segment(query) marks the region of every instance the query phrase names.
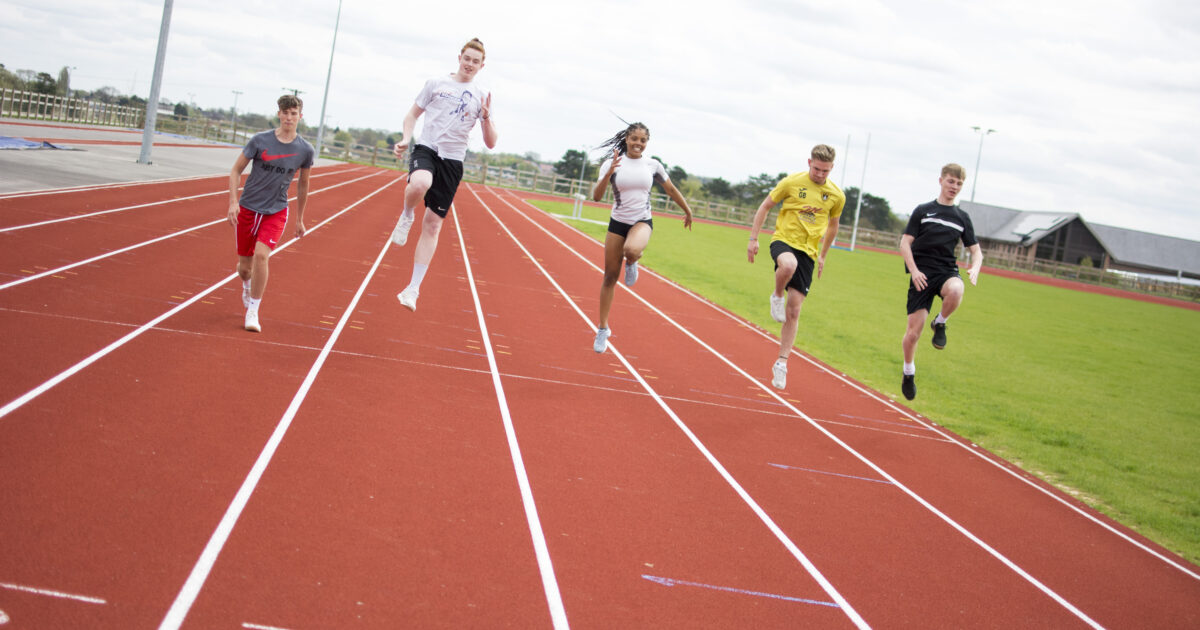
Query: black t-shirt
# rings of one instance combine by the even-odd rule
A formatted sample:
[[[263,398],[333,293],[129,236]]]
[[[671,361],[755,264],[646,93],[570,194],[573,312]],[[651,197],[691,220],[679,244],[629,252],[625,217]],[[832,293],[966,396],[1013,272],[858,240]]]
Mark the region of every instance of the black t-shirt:
[[[911,248],[914,260],[919,270],[927,274],[932,271],[957,272],[957,265],[954,252],[959,239],[966,248],[977,244],[972,222],[969,216],[957,206],[944,206],[935,200],[915,207],[903,234],[914,236]]]

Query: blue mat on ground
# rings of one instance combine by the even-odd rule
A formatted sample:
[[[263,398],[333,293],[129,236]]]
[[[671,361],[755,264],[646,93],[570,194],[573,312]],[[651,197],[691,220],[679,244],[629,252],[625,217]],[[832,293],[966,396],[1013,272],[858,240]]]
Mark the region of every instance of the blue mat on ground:
[[[29,149],[63,149],[51,143],[43,141],[31,141],[23,138],[0,136],[0,150],[7,149],[16,149],[20,150]]]

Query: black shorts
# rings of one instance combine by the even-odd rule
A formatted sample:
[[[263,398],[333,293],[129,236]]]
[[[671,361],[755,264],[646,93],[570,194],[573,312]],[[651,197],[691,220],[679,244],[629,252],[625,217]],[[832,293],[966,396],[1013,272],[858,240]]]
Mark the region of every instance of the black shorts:
[[[796,270],[789,281],[787,286],[795,289],[805,295],[809,294],[815,262],[806,252],[794,248],[782,241],[775,240],[770,243],[770,253],[775,265],[775,269],[778,269],[778,257],[784,253],[790,253],[794,254],[798,262]]]
[[[951,271],[938,270],[926,272],[927,285],[923,291],[917,291],[911,279],[907,296],[907,314],[912,314],[921,310],[930,311],[935,298],[939,296],[942,288],[948,279],[961,277],[957,270]]]
[[[457,160],[443,159],[431,148],[418,144],[414,148],[409,161],[409,182],[413,171],[422,170],[429,171],[433,177],[432,184],[424,196],[425,206],[443,219],[447,216],[463,174],[463,163]]]
[[[627,237],[628,233],[636,223],[646,223],[653,230],[653,223],[652,219],[639,220],[633,224],[628,224],[615,220],[610,217],[610,222],[607,231],[625,238]]]

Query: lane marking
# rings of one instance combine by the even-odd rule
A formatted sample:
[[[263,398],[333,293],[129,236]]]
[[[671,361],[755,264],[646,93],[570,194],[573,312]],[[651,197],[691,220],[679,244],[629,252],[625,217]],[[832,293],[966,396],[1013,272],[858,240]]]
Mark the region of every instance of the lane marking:
[[[459,213],[454,211],[453,215],[459,243],[462,251],[467,283],[471,290],[480,332],[485,350],[514,468],[546,598],[548,603],[554,628],[563,630],[570,628],[543,530],[541,525],[527,472],[523,460],[492,345],[479,295],[476,286],[461,226],[458,219]]]
[[[780,543],[785,547],[858,628],[870,628],[866,622],[811,561],[758,504],[655,390],[633,367],[611,339],[607,350],[624,366],[724,480],[764,524]],[[496,215],[474,190],[467,188],[497,224],[521,250],[594,333],[598,329],[576,303],[523,244]]]
[[[236,273],[233,273],[171,309],[158,316],[51,378],[0,408],[0,420],[52,388],[166,320],[238,277]],[[309,230],[306,237],[343,214],[356,207],[401,180],[398,178],[388,183],[319,223]],[[292,238],[275,249],[271,256],[298,242],[298,238]]]
[[[793,602],[840,608],[837,603],[782,595],[748,590],[731,587],[725,587],[689,581],[643,574],[641,577],[649,581],[669,587],[680,586],[689,586],[734,593],[775,599]]]
[[[1023,476],[1015,470],[979,451],[977,445],[964,442],[961,436],[957,436],[929,422],[876,392],[865,387],[793,348],[792,354],[850,386],[872,399],[897,412],[945,438],[973,456],[978,458],[1111,533],[1191,577],[1200,581],[1200,572],[1194,571],[1176,560],[1154,549],[1059,495]],[[657,278],[688,296],[777,346],[779,340],[770,336],[767,332],[684,287],[648,269],[642,270]],[[594,242],[592,238],[570,225],[563,222],[564,227]],[[542,212],[506,189],[509,195],[537,211]],[[549,234],[544,228],[526,217],[530,221]],[[499,198],[499,194],[491,189],[487,190]]]
[[[55,590],[31,587],[27,586],[0,582],[0,588],[24,592],[63,599],[67,599],[86,603],[103,605],[107,604],[106,600],[99,598],[68,593]]]
[[[872,469],[931,513],[961,534],[1060,605],[1090,626],[1099,629],[1103,627],[1085,613],[1014,562],[926,500],[854,448],[741,368],[641,296],[621,283],[617,287],[624,287],[626,292],[671,325],[782,404],[847,452]],[[603,272],[594,263],[507,201],[492,193],[520,216],[541,230],[567,250],[573,253],[596,271]]]
[[[310,390],[344,328],[391,245],[388,238],[375,260],[307,374],[279,422],[209,540],[169,610],[160,625],[160,630],[176,629],[180,627],[198,596],[226,542]],[[400,180],[396,178],[386,186],[390,186]]]
[[[242,627],[251,630],[288,630],[290,629],[274,626],[258,624],[247,622],[243,622]]]
[[[31,281],[85,265],[172,238],[221,223],[227,223],[228,218],[222,218],[139,243],[98,255],[91,258],[25,277],[0,285],[0,290],[11,288]],[[310,191],[310,196],[376,176],[383,173],[374,173],[362,177],[326,187],[318,190]],[[293,196],[289,201],[297,199]]]
[[[788,470],[794,470],[852,479],[883,484],[890,484],[889,481],[853,475],[837,473],[809,468],[772,463],[767,465]]]

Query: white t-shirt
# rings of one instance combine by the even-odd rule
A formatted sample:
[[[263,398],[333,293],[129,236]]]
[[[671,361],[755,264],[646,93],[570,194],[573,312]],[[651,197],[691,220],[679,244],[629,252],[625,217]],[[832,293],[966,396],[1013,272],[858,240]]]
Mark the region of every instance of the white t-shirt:
[[[415,104],[425,110],[423,127],[419,143],[433,149],[442,159],[464,160],[466,153],[469,135],[480,115],[483,102],[488,93],[473,82],[464,83],[455,80],[452,75],[428,80],[416,99]]]
[[[631,225],[639,221],[651,218],[650,194],[654,182],[670,181],[663,165],[656,159],[644,156],[634,159],[625,154],[608,182],[614,193],[614,204],[610,216],[617,221]],[[612,161],[611,157],[603,163],[600,170],[601,175],[608,172]]]

